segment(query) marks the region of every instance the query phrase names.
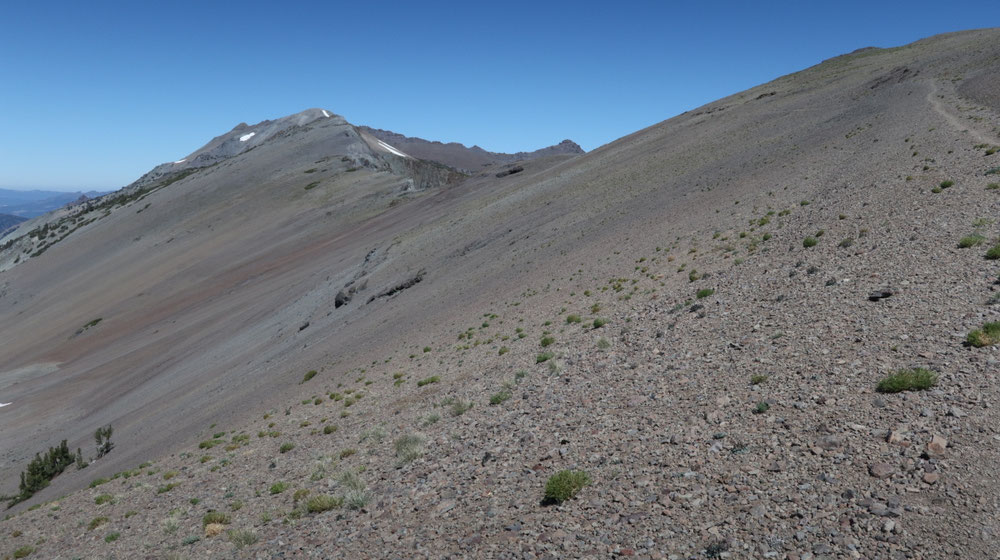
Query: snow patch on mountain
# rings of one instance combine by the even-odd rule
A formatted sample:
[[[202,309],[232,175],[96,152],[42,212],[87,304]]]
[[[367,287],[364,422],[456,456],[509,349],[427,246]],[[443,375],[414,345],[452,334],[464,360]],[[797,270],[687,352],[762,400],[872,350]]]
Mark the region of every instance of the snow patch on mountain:
[[[378,140],[379,146],[396,155],[401,157],[410,158],[410,156],[400,151],[388,144],[381,140]]]

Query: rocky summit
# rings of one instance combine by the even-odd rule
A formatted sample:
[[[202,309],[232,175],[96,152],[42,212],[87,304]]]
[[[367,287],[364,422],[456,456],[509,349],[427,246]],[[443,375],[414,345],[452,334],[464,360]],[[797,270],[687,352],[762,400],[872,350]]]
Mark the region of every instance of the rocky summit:
[[[159,166],[127,188],[26,222],[0,242],[0,490],[13,505],[0,525],[0,558],[650,558],[906,559],[991,558],[1000,554],[1000,383],[1000,30],[976,30],[936,36],[894,49],[861,49],[687,112],[584,154],[572,147],[467,166],[417,149],[427,143],[353,125],[325,108],[231,130],[182,160]],[[25,496],[20,478],[35,459],[62,472],[30,471],[47,482]]]

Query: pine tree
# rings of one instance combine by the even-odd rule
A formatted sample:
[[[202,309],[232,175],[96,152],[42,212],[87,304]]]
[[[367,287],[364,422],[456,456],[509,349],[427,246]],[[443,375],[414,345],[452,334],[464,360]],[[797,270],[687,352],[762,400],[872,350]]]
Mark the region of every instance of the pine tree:
[[[98,428],[95,433],[95,439],[97,446],[97,458],[101,458],[108,453],[114,448],[114,444],[111,441],[111,436],[113,432],[113,429],[109,423],[109,426]]]
[[[43,457],[40,453],[36,453],[35,457],[20,475],[19,494],[9,502],[8,507],[30,498],[33,494],[47,486],[51,480],[63,472],[75,459],[73,455],[69,450],[66,440],[63,440],[58,447],[50,447]]]
[[[79,447],[76,453],[75,462],[78,470],[86,468],[88,465],[82,454],[82,451]]]

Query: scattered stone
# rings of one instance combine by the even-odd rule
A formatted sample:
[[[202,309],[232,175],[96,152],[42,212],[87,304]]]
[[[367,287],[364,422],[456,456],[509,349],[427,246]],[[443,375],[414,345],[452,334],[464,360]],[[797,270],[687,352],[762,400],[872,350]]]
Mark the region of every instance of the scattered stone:
[[[339,308],[351,301],[351,296],[348,295],[342,290],[336,294],[334,302],[335,308]]]
[[[948,442],[945,438],[939,435],[935,434],[927,445],[926,450],[929,457],[935,458],[944,456]]]
[[[450,511],[456,507],[457,503],[455,500],[444,500],[436,506],[436,511],[440,514]]]
[[[882,288],[884,289],[877,290],[870,293],[868,297],[869,301],[876,302],[891,297],[894,293],[891,289],[887,288]]]
[[[825,450],[830,451],[840,448],[843,444],[845,439],[843,435],[829,435],[821,438],[817,443],[818,447]]]
[[[884,462],[878,462],[869,466],[869,472],[874,478],[883,479],[890,477],[895,472],[895,468]]]

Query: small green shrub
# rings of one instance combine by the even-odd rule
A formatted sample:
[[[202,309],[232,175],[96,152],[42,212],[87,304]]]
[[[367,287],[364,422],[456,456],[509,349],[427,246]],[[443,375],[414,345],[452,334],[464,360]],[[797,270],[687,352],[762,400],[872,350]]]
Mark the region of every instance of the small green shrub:
[[[597,344],[598,349],[603,350],[609,349],[611,345],[610,343],[606,338],[602,337],[598,339]]]
[[[282,481],[280,481],[273,484],[269,489],[270,495],[275,495],[279,494],[283,492],[289,488],[289,484]]]
[[[807,236],[803,241],[803,245],[805,248],[809,248],[813,247],[817,245],[818,241],[815,237],[811,236]]]
[[[223,441],[218,439],[212,439],[210,440],[206,440],[199,443],[199,448],[204,449],[210,449],[217,445],[223,444]]]
[[[13,553],[13,559],[22,559],[32,554],[35,550],[33,547],[27,545],[17,548]]]
[[[854,242],[853,238],[844,238],[838,245],[838,247],[843,248],[847,248],[852,246]]]
[[[544,502],[558,504],[573,498],[584,488],[590,485],[592,481],[589,475],[585,471],[563,470],[551,476],[547,481],[544,492]]]
[[[498,405],[510,399],[512,396],[511,388],[509,386],[505,386],[502,390],[492,395],[489,401],[491,405]]]
[[[536,363],[542,363],[554,358],[554,353],[550,352],[546,352],[540,353],[536,356]]]
[[[109,494],[101,494],[95,498],[95,505],[102,505],[107,503],[111,503],[113,500],[113,496]]]
[[[237,530],[231,530],[227,532],[228,539],[234,544],[237,549],[242,549],[243,547],[255,544],[259,539],[258,534],[252,529],[241,529]]]
[[[333,509],[342,507],[344,503],[344,498],[327,495],[317,495],[310,498],[306,503],[306,510],[310,513],[322,513]]]
[[[436,383],[440,381],[440,376],[435,375],[418,381],[417,384],[418,387],[422,387],[429,384]]]
[[[593,321],[593,327],[596,328],[600,328],[607,324],[607,320],[602,318],[595,318]]]
[[[338,426],[334,425],[326,425],[323,430],[323,434],[328,435],[334,433],[338,430]]]
[[[319,373],[315,370],[310,370],[304,374],[303,378],[300,384],[304,383],[310,380],[318,374]]]
[[[223,512],[213,511],[208,511],[203,517],[203,527],[213,523],[217,524],[227,525],[232,521],[229,515]]]
[[[951,188],[954,184],[954,182],[950,180],[945,180],[947,181],[943,181],[939,184],[939,188],[944,189]]]
[[[1000,190],[1000,183],[988,183],[986,187],[987,190]]]
[[[978,348],[989,346],[1000,343],[1000,322],[991,322],[983,324],[982,328],[971,331],[967,336],[967,343],[971,346]]]
[[[118,532],[113,532],[106,535],[105,539],[104,539],[106,543],[110,543],[115,541],[120,537],[120,533]]]
[[[541,340],[540,341],[540,345],[543,347],[547,347],[555,342],[555,338],[550,336],[543,336]]]
[[[350,509],[356,510],[365,507],[372,499],[371,493],[367,489],[365,483],[354,473],[349,471],[342,474],[339,479],[340,484],[348,489],[344,496],[344,504]]]
[[[423,455],[424,451],[424,445],[425,441],[423,437],[415,434],[410,434],[401,437],[394,441],[394,445],[396,456],[401,464],[410,463]]]
[[[283,454],[295,448],[295,444],[291,442],[286,442],[280,446],[279,451],[279,452]]]
[[[498,354],[499,355],[501,356],[509,352],[509,348],[507,346],[503,346],[499,349]]]
[[[580,315],[575,314],[571,314],[566,317],[566,322],[567,324],[578,323],[582,322],[582,317],[581,319]]]
[[[360,435],[359,442],[371,441],[375,443],[381,443],[385,438],[387,434],[384,425],[377,425],[365,431]]]
[[[357,453],[356,449],[352,448],[348,448],[341,451],[340,455],[340,459],[345,459]]]
[[[714,293],[714,289],[708,288],[707,288],[699,290],[696,294],[696,298],[701,299],[710,296]]]
[[[971,234],[973,235],[968,235],[960,239],[958,246],[960,248],[969,248],[977,246],[985,242],[986,238],[981,235],[977,234]]]
[[[991,248],[985,253],[984,257],[989,260],[1000,260],[1000,243],[998,243]]]
[[[456,401],[452,402],[449,411],[452,416],[459,416],[463,414],[472,408],[474,404],[470,401],[454,400]]]
[[[157,494],[162,494],[170,491],[181,484],[177,482],[173,482],[168,484],[161,486],[157,488]]]
[[[880,381],[877,387],[877,392],[888,393],[896,393],[904,391],[909,391],[926,390],[936,385],[938,379],[938,375],[932,371],[924,368],[914,368],[910,369],[902,369],[897,371]]]
[[[89,531],[94,529],[107,522],[109,518],[103,516],[97,517],[92,519],[89,523],[87,529]]]
[[[178,521],[175,516],[171,516],[164,519],[161,523],[161,527],[164,533],[168,535],[172,535],[176,533],[179,527]]]
[[[752,376],[750,381],[752,385],[758,385],[763,383],[769,379],[769,375],[758,374],[752,375]]]

